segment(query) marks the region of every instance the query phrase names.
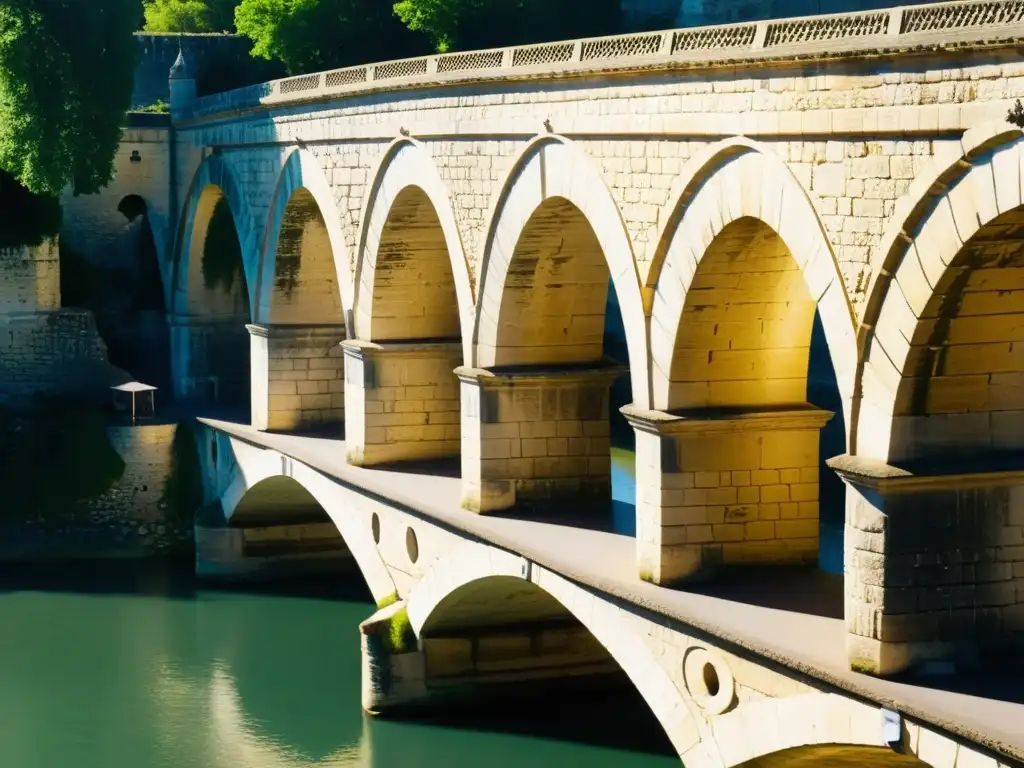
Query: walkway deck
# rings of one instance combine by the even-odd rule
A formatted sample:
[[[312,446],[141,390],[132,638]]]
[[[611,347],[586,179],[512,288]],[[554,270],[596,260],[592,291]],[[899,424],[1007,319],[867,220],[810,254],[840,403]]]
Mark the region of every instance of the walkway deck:
[[[637,578],[633,539],[619,534],[539,521],[476,515],[459,508],[459,480],[450,474],[427,474],[430,466],[381,469],[354,468],[346,463],[344,440],[267,434],[244,425],[202,418],[203,423],[247,442],[283,453],[348,486],[354,487],[434,523],[471,534],[520,555],[576,581],[699,630],[789,668],[1012,757],[1024,761],[1024,676],[1014,673],[987,676],[969,675],[898,681],[878,679],[850,671],[846,665],[841,578],[806,570],[759,571],[750,581],[735,580],[684,591],[647,584]]]

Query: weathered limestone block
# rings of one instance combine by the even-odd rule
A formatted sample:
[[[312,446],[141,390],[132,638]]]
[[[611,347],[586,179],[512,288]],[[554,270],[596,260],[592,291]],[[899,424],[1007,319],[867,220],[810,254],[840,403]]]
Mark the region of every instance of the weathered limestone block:
[[[877,675],[895,674],[934,661],[974,665],[982,654],[1004,649],[1017,654],[1024,644],[1024,473],[1019,462],[982,468],[965,466],[914,472],[856,456],[840,456],[828,462],[848,484],[845,545],[847,651],[851,668]]]
[[[170,334],[172,384],[175,400],[202,403],[226,403],[243,402],[248,398],[250,383],[249,341],[246,328],[247,316],[220,315],[205,317],[169,315],[168,320]]]
[[[637,553],[640,578],[658,584],[705,578],[722,565],[815,563],[819,541],[819,432],[834,414],[806,404],[770,410],[704,409],[675,413],[636,410],[628,406],[622,411],[636,432],[637,502]]]
[[[599,364],[590,366],[532,367],[513,369],[455,369],[462,386],[462,505],[471,511],[484,512],[512,507],[518,499],[536,501],[555,499],[604,498],[610,495],[609,387],[623,369],[615,364]]]
[[[453,371],[463,361],[460,342],[434,341],[388,342],[377,343],[352,340],[344,343],[347,460],[353,465],[370,465],[399,461],[432,459],[458,456],[460,447],[459,383]]]
[[[338,325],[247,325],[251,347],[251,403],[252,423],[255,428],[268,431],[285,431],[340,425],[344,418],[344,400],[343,353],[338,345],[345,337],[345,327]]]

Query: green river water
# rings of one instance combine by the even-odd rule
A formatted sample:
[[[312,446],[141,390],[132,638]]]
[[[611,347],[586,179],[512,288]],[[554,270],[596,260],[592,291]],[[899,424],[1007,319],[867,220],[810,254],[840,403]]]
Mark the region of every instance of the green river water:
[[[595,687],[586,682],[541,691],[536,685],[516,695],[482,697],[462,711],[431,715],[431,720],[402,721],[370,719],[361,710],[358,624],[375,610],[359,578],[343,583],[279,586],[272,592],[214,591],[194,582],[191,564],[82,562],[0,568],[0,768],[303,768],[315,766],[374,768],[518,768],[526,766],[625,768],[680,765],[659,725],[626,677]],[[635,525],[633,455],[628,449],[614,448],[612,527],[631,534]]]
[[[82,563],[21,568],[0,578],[0,767],[11,768],[268,768],[326,766],[431,768],[551,766],[617,767],[679,765],[653,716],[624,679],[596,689],[475,700],[472,711],[451,713],[432,721],[388,721],[367,718],[361,711],[358,623],[374,611],[361,585],[337,585],[312,593],[309,586],[270,593],[203,590],[193,583],[189,565]]]

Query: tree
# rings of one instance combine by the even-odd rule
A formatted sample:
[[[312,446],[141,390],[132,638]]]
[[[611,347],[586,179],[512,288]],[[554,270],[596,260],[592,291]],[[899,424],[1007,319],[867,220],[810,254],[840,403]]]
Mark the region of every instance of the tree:
[[[409,28],[425,33],[433,42],[438,51],[478,49],[611,34],[618,31],[619,0],[589,0],[585,5],[577,0],[399,0],[393,9]]]
[[[157,33],[193,33],[234,31],[234,13],[239,0],[146,0],[144,5],[145,17],[145,31]]]
[[[68,184],[76,194],[96,192],[112,179],[114,156],[120,141],[124,115],[130,104],[136,55],[133,33],[138,18],[139,0],[4,0],[0,5],[0,168],[34,194],[56,197]]]
[[[419,55],[429,50],[429,43],[423,36],[412,32],[398,20],[387,0],[242,0],[236,11],[235,20],[238,32],[249,37],[253,42],[252,55],[265,58],[281,60],[292,74],[318,71],[382,60]]]

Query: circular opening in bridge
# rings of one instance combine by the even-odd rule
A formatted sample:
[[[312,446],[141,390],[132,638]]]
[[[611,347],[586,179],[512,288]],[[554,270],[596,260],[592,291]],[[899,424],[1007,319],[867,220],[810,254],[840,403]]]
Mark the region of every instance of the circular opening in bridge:
[[[712,663],[707,662],[703,665],[702,674],[702,679],[708,695],[712,697],[716,696],[719,692],[720,688],[720,683],[717,671]]]
[[[417,537],[414,530],[411,528],[407,528],[406,537],[406,545],[409,558],[412,563],[416,563],[418,559],[419,553]]]
[[[376,544],[380,544],[381,526],[379,516],[377,513],[372,513],[371,526],[373,538]]]

